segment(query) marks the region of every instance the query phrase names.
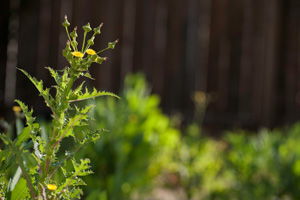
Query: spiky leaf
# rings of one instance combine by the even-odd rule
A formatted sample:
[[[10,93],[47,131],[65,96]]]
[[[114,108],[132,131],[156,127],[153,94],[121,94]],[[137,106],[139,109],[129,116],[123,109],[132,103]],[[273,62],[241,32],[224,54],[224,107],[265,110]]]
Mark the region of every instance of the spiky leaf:
[[[86,87],[85,93],[81,92],[80,92],[76,94],[70,95],[70,98],[69,96],[68,102],[73,102],[89,99],[93,98],[91,99],[93,99],[97,97],[104,96],[110,96],[118,98],[121,98],[110,92],[102,91],[98,91],[94,88],[92,92],[89,92]]]

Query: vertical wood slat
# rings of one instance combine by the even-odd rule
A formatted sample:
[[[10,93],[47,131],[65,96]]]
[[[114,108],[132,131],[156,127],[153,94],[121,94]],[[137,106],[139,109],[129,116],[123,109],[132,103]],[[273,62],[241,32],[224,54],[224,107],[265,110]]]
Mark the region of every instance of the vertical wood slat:
[[[254,76],[252,76],[253,72],[254,64],[253,60],[251,59],[253,55],[252,49],[253,49],[254,32],[253,27],[254,20],[254,16],[253,10],[254,12],[253,0],[245,0],[244,7],[244,16],[243,31],[241,47],[241,62],[239,80],[239,89],[238,94],[239,92],[238,99],[239,97],[238,108],[239,116],[243,121],[247,120],[252,123],[256,123],[251,114],[252,111],[251,106],[251,99],[253,96],[253,92],[251,88]]]
[[[132,72],[134,56],[134,44],[135,32],[136,12],[136,0],[129,0],[124,2],[124,6],[123,25],[123,32],[122,41],[119,41],[122,43],[121,56],[121,70],[120,74],[121,78],[121,83],[123,83],[125,79],[126,74]]]
[[[20,12],[20,18],[19,22],[20,24],[19,29],[19,33],[17,66],[25,70],[34,76],[38,75],[37,74],[37,58],[38,52],[37,54],[38,39],[37,41],[38,36],[39,18],[39,4],[34,2],[26,1],[21,1]],[[20,72],[17,72],[17,82],[16,97],[17,99],[26,100],[26,102],[31,108],[34,104],[37,110],[39,110],[41,105],[43,104],[43,100],[40,98],[33,98],[31,97],[39,95],[35,88],[27,78],[25,75]],[[24,85],[27,88],[24,91]]]
[[[214,121],[214,119],[222,120],[225,118],[217,113],[221,112],[225,113],[228,105],[229,83],[230,57],[230,53],[231,45],[229,39],[228,20],[227,7],[228,9],[229,0],[216,0],[212,2],[211,9],[211,14],[209,46],[208,58],[207,67],[207,92],[211,92],[215,93],[217,97],[217,101],[211,103],[208,108],[207,119],[209,123]]]
[[[262,104],[263,104],[263,117],[262,124],[267,126],[271,126],[276,112],[276,79],[277,73],[276,75],[278,64],[278,33],[279,11],[280,7],[279,4],[279,0],[274,1],[266,0],[265,3],[265,28],[266,26],[265,33],[265,38],[266,46],[265,53],[266,51],[264,66],[265,66],[264,89],[264,96]]]
[[[9,1],[4,1],[0,8],[0,30],[1,30],[0,34],[0,38],[2,38],[0,41],[0,117],[4,117],[5,115],[5,105],[4,101],[5,91],[6,68],[7,54],[7,48],[8,32],[9,12]]]
[[[264,70],[263,72],[264,67],[265,45],[264,39],[264,35],[263,35],[265,27],[262,19],[264,19],[264,1],[258,0],[253,0],[253,5],[255,5],[254,10],[255,10],[254,17],[254,37],[252,50],[253,52],[253,77],[255,77],[255,80],[252,87],[253,87],[253,97],[252,101],[253,113],[255,120],[259,121],[263,120],[261,119],[262,113],[262,108],[263,88]]]
[[[295,0],[290,0],[286,6],[288,10],[286,14],[286,25],[285,29],[287,33],[285,35],[287,39],[285,46],[285,60],[283,63],[284,81],[285,85],[283,94],[285,98],[284,101],[284,107],[285,121],[297,120],[299,118],[300,100],[300,95],[299,91],[300,85],[300,72],[299,68],[300,66],[299,59],[300,47],[299,43],[300,35],[299,37],[300,32],[299,27],[300,29],[300,15],[299,13],[300,5],[299,1]]]
[[[154,32],[154,50],[153,73],[152,80],[153,92],[162,95],[165,85],[164,74],[163,72],[166,65],[167,32],[167,21],[168,13],[167,2],[164,0],[158,0],[156,1],[156,5]]]
[[[198,51],[198,66],[195,71],[196,73],[195,87],[197,91],[198,90],[207,92],[208,90],[207,86],[208,82],[207,71],[209,51],[210,31],[211,33],[210,26],[212,14],[211,12],[212,10],[212,1],[208,0],[202,0],[200,1],[199,2],[199,17],[198,34],[197,39]]]
[[[18,47],[18,40],[19,20],[19,16],[18,11],[20,8],[20,1],[18,0],[13,0],[15,1],[10,1],[9,8],[11,11],[11,15],[8,21],[8,34],[7,55],[5,77],[5,89],[4,102],[6,106],[11,107],[12,107],[14,100],[16,96],[16,90],[17,80],[16,75],[17,71],[16,69],[17,65]]]
[[[166,66],[164,72],[165,81],[165,85],[163,95],[163,104],[167,111],[171,111],[173,107],[177,107],[184,106],[182,103],[183,97],[182,93],[184,84],[183,79],[184,70],[182,65],[185,61],[184,55],[185,49],[184,43],[186,36],[181,30],[185,30],[185,21],[187,14],[187,4],[182,5],[179,1],[168,0],[168,27],[167,31],[169,37],[167,37],[167,43]],[[189,96],[185,97],[189,99]]]

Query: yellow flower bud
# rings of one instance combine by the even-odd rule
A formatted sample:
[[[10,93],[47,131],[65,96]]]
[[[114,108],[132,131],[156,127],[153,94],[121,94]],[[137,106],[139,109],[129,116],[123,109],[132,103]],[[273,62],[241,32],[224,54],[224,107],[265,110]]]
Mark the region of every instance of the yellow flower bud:
[[[17,113],[18,113],[22,111],[21,107],[17,106],[13,106],[12,110]]]
[[[76,57],[82,58],[84,55],[84,54],[78,51],[74,51],[76,52],[72,52],[72,55]]]
[[[57,186],[53,184],[48,184],[47,187],[50,191],[53,191],[57,189]]]
[[[96,54],[96,52],[92,49],[87,49],[86,52],[87,54],[92,55]]]

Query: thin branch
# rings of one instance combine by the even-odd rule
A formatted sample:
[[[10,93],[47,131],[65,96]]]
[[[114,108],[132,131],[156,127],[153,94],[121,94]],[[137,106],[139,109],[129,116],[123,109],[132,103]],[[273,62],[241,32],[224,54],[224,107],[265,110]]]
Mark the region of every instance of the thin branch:
[[[97,52],[96,54],[98,54],[107,50],[111,48],[108,47],[104,49]]]
[[[51,105],[47,100],[44,95],[40,92],[40,95],[41,93],[46,102],[49,106],[49,107],[51,110],[56,120],[60,120],[59,119],[57,115],[54,111],[52,107],[51,106]]]
[[[34,200],[35,196],[30,180],[28,179],[30,178],[28,178],[26,173],[20,164],[18,160],[17,159],[17,164],[18,164],[22,172],[22,173],[24,176],[26,180],[30,190],[31,194]]]
[[[75,173],[71,179],[66,185],[60,193],[59,196],[60,196],[69,185],[72,181],[77,175],[80,171],[79,169],[78,172],[76,174]]]
[[[52,175],[56,172],[64,161],[68,160],[71,156],[70,155],[68,156],[59,163],[58,165],[49,176],[49,179],[51,179]],[[75,153],[82,148],[82,146],[78,147],[72,154],[76,154]]]
[[[39,183],[42,189],[42,195],[44,200],[47,200],[45,189],[41,183]]]
[[[42,173],[42,168],[41,167],[39,154],[35,141],[34,142],[33,140],[35,153],[37,157],[38,167],[39,165],[39,171],[41,175]]]
[[[68,131],[72,128],[74,124],[84,116],[84,114],[80,116],[79,116],[68,128],[62,135],[54,145],[53,148],[54,150],[55,148],[63,138]]]
[[[70,100],[69,99],[68,103],[76,102],[89,99],[98,97],[100,96],[97,96],[93,97],[88,97],[80,99]]]

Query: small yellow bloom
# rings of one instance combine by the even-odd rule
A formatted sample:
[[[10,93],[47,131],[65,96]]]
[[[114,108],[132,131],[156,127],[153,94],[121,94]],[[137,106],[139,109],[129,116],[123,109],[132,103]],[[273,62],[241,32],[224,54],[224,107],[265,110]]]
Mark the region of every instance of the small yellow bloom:
[[[18,113],[22,111],[21,107],[17,106],[13,106],[12,110],[17,113]]]
[[[57,186],[53,184],[48,184],[47,187],[50,191],[53,191],[57,189]]]
[[[86,50],[87,54],[92,55],[96,54],[96,52],[92,49],[88,49]]]
[[[76,52],[72,52],[72,55],[76,57],[82,58],[84,55],[84,54],[78,51],[74,51]]]

